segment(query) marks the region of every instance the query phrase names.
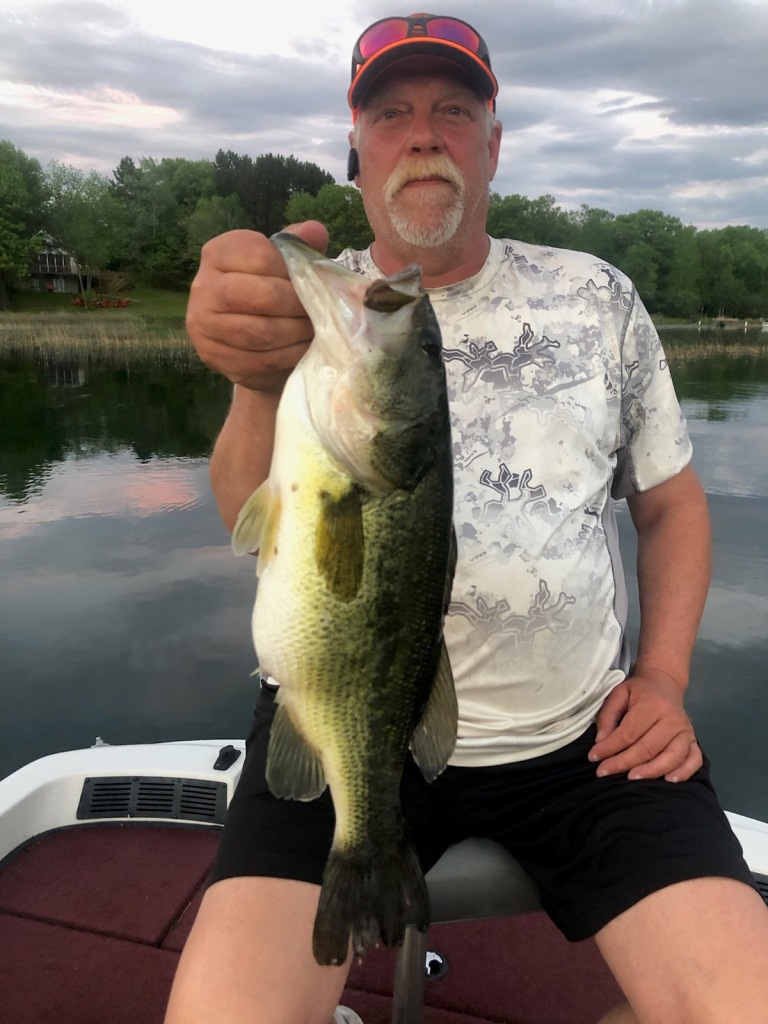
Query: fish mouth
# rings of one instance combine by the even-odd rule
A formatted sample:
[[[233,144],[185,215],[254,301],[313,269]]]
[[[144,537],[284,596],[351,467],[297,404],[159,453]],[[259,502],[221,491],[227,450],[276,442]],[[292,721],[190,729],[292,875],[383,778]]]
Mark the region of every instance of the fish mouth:
[[[349,347],[363,327],[364,309],[383,314],[391,314],[421,298],[424,294],[421,284],[421,267],[412,264],[389,277],[374,282],[360,274],[348,269],[309,246],[297,236],[288,232],[277,232],[271,239],[283,257],[292,283],[315,328],[315,337],[324,349],[331,347],[323,342],[323,338],[334,338],[334,351],[326,351],[325,355],[331,363],[337,364],[344,359],[338,344]]]
[[[321,324],[336,327],[341,335],[345,338],[354,333],[357,327],[364,294],[369,282],[360,275],[348,270],[311,247],[295,235],[287,232],[278,232],[270,238],[281,254],[296,292],[315,328],[315,335],[321,334]]]

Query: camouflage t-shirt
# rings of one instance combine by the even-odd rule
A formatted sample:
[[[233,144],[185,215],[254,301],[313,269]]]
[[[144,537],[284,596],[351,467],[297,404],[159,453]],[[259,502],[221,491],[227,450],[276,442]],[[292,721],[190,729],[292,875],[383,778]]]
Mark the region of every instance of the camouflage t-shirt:
[[[645,490],[677,474],[691,459],[691,445],[658,335],[631,282],[614,267],[585,254],[492,238],[488,260],[475,278],[428,292],[441,327],[450,399],[455,471],[455,525],[458,542],[458,563],[445,630],[460,708],[458,744],[451,763],[470,766],[506,763],[547,753],[575,739],[591,723],[609,690],[624,678],[630,662],[625,633],[627,602],[612,499]],[[346,250],[338,259],[371,279],[381,276],[369,253]]]

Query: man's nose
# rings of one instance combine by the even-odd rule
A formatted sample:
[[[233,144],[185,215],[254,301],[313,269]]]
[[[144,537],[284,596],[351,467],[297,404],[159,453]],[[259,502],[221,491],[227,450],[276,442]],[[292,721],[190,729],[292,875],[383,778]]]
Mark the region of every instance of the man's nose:
[[[411,137],[409,141],[409,147],[412,153],[434,154],[443,151],[443,140],[432,117],[424,115],[414,119],[412,126]]]

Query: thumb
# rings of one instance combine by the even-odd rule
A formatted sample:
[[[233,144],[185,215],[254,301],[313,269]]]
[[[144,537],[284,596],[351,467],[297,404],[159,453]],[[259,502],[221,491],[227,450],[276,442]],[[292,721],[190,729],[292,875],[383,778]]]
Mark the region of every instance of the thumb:
[[[327,228],[321,223],[315,220],[310,220],[290,225],[282,229],[286,232],[296,235],[313,248],[324,254],[328,246],[329,236]]]

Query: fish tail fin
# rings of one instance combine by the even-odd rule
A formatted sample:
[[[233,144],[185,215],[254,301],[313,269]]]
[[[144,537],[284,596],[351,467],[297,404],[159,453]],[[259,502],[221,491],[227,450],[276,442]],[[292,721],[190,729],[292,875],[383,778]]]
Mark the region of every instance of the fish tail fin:
[[[415,851],[407,838],[403,835],[397,845],[379,854],[332,850],[326,865],[313,934],[313,952],[318,963],[325,965],[344,963],[351,947],[354,954],[361,954],[368,948],[381,943],[394,946],[402,944],[407,926],[412,925],[422,932],[427,930],[429,923],[429,902],[426,883]]]

